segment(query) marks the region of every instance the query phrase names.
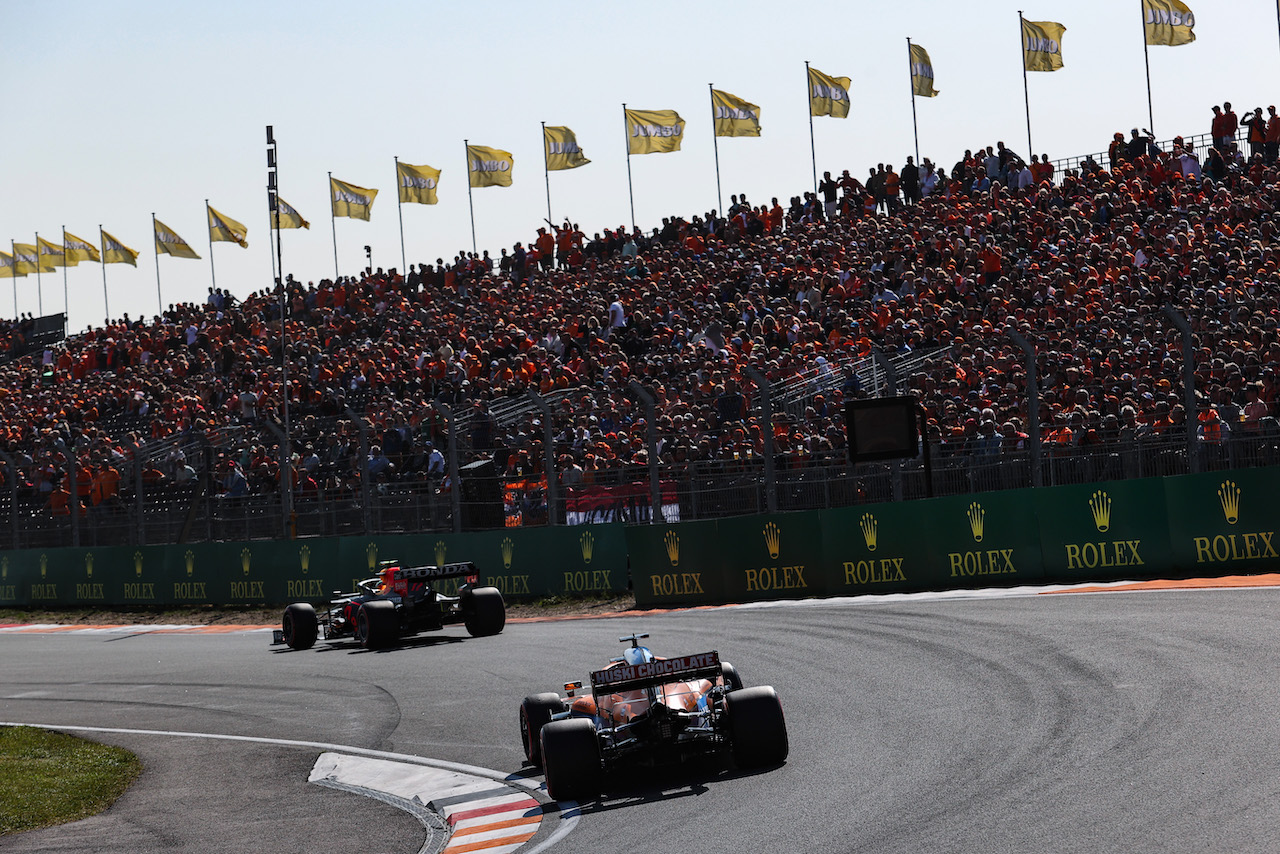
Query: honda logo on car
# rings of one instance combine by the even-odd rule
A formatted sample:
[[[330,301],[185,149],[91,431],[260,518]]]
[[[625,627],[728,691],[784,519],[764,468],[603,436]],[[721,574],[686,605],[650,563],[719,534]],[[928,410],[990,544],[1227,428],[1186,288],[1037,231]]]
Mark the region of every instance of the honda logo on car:
[[[592,686],[599,686],[678,674],[692,670],[715,666],[719,663],[718,654],[714,652],[675,658],[656,660],[635,665],[618,665],[607,670],[597,671],[591,674]]]

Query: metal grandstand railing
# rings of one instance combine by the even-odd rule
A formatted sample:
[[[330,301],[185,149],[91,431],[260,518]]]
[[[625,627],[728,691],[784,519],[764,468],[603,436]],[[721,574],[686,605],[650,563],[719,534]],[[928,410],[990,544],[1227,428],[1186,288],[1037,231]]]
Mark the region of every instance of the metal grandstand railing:
[[[1090,153],[1049,161],[1054,167],[1055,181],[1069,170],[1078,172],[1089,161],[1104,169],[1110,169],[1109,154],[1105,151]],[[1195,154],[1202,164],[1206,161],[1209,150],[1212,146],[1212,136],[1208,134],[1197,134],[1156,142],[1156,146],[1163,151],[1172,151],[1175,143],[1180,142],[1184,148]],[[1242,125],[1236,136],[1236,144],[1242,152],[1248,153],[1247,138],[1247,127]]]

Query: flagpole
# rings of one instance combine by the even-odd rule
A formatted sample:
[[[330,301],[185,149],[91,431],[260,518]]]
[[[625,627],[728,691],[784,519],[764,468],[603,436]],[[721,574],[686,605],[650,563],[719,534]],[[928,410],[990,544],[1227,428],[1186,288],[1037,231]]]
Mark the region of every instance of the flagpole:
[[[816,198],[818,191],[818,186],[816,160],[816,146],[814,134],[814,128],[812,108],[812,94],[810,90],[810,65],[809,61],[805,61],[806,75],[806,99],[810,101],[809,118],[809,124],[811,143],[811,153],[812,161],[814,193]]]
[[[274,197],[270,188],[268,194],[269,200],[268,208],[269,226],[268,231],[269,251],[268,253],[271,260],[272,270],[272,281],[275,282],[279,278],[283,278],[277,274],[275,254],[272,233],[278,220],[278,205],[275,211],[272,208]]]
[[[543,135],[544,161],[544,172],[546,184],[547,212],[547,220],[549,223],[553,220],[552,213],[549,177],[549,154],[547,150],[546,127],[545,120],[541,124]]]
[[[216,273],[214,263],[213,230],[211,225],[208,230],[209,238],[209,248],[212,286],[216,289]],[[206,199],[206,218],[207,222],[212,218],[208,199]]]
[[[335,282],[339,278],[338,253],[336,242],[336,214],[334,210],[334,204],[332,178],[332,171],[328,172],[329,182],[329,189],[331,213],[331,225],[333,241],[333,245],[335,269]],[[280,274],[283,279],[283,273],[281,269]]]
[[[20,319],[18,309],[18,299],[16,285],[16,280],[18,276],[18,256],[16,250],[16,242],[11,239],[11,258],[13,278],[14,320],[16,322]]]
[[[464,138],[464,150],[467,162],[468,190],[468,198],[469,202],[471,230],[473,241],[473,254],[477,252],[476,229],[475,230],[474,209],[471,175],[471,166],[469,152],[469,141]]]
[[[627,162],[628,185],[631,219],[632,230],[634,231],[636,227],[636,219],[634,211],[634,196],[631,165],[631,156],[629,140],[627,133],[627,127],[626,104],[622,104],[624,115],[624,141],[627,145],[626,164]]]
[[[42,298],[42,286],[41,269],[38,232],[35,232],[35,262],[37,278],[38,294],[38,310],[40,317],[43,317]]]
[[[402,254],[402,275],[407,276],[407,265],[403,221],[402,205],[400,189],[401,185],[401,178],[400,174],[398,156],[393,156],[396,164],[396,177],[397,203],[399,222],[400,238]]]
[[[1026,111],[1026,118],[1028,141],[1028,158],[1033,152],[1031,120],[1029,102],[1029,93],[1028,72],[1026,58],[1025,30],[1023,24],[1023,12],[1018,10],[1020,35],[1019,40],[1022,59],[1022,66],[1024,82],[1024,99]]]
[[[106,322],[104,325],[109,324],[110,318],[106,270],[107,262],[106,257],[105,234],[100,223],[100,241],[101,261],[104,295],[104,309]]]
[[[67,254],[65,225],[61,226],[62,234],[62,244],[64,259],[63,265],[64,277],[64,336],[69,330],[69,292],[67,282]]]
[[[155,254],[155,258],[159,314],[163,315],[163,301],[161,291],[161,287],[160,270],[158,262],[158,258],[160,253],[160,244],[156,224],[156,218],[154,212],[152,212],[153,224],[153,247]]]
[[[916,95],[914,83],[914,70],[912,66],[911,45],[911,39],[907,36],[909,71],[909,83],[911,91],[911,100],[913,123],[914,147],[917,167],[920,160],[918,137],[918,127],[916,101]]]
[[[718,212],[724,215],[723,205],[720,169],[718,155],[718,136],[716,132],[716,123],[714,92],[714,84],[709,84],[709,88],[712,107],[712,113],[713,149],[715,153],[715,161],[716,177]]]
[[[1143,28],[1144,61],[1146,72],[1147,96],[1149,112],[1149,120],[1148,129],[1154,134],[1154,120],[1149,59],[1149,47],[1147,42],[1146,33],[1145,9],[1141,0],[1139,0],[1140,16],[1142,20]]]

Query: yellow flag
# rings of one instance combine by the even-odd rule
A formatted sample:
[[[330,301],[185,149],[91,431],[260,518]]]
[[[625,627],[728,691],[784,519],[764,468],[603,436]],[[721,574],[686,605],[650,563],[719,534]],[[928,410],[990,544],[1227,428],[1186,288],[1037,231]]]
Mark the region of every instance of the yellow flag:
[[[100,257],[98,249],[84,240],[64,231],[64,250],[65,266],[76,266],[82,261],[100,262]]]
[[[207,205],[211,241],[221,241],[234,242],[247,249],[247,230],[244,225],[224,215]]]
[[[300,228],[309,229],[309,222],[302,218],[298,211],[277,195],[276,200],[279,213],[273,215],[273,228],[278,230],[282,228]]]
[[[397,171],[400,202],[427,204],[437,204],[437,187],[441,171],[425,165],[417,166],[397,161]]]
[[[1188,6],[1178,0],[1143,0],[1143,12],[1147,45],[1181,46],[1193,42],[1196,38],[1193,30],[1195,23],[1194,15]]]
[[[1022,23],[1024,58],[1026,70],[1037,72],[1053,72],[1063,67],[1061,48],[1062,36],[1066,29],[1062,24],[1053,22],[1032,22],[1024,19]]]
[[[569,128],[561,126],[546,126],[544,130],[544,141],[548,171],[558,171],[576,168],[592,162],[584,156],[576,140],[576,136]]]
[[[718,137],[760,137],[760,107],[724,91],[712,89],[714,133]]]
[[[832,77],[810,67],[808,71],[808,81],[811,116],[829,116],[841,118],[847,117],[850,107],[850,99],[848,91],[851,80],[847,77]]]
[[[54,268],[46,264],[40,265],[38,261],[38,255],[36,246],[32,244],[14,243],[13,245],[16,271],[21,275],[39,272],[55,272]]]
[[[48,267],[55,267],[66,266],[64,252],[62,247],[42,238],[37,237],[37,248],[41,265]]]
[[[627,125],[628,149],[630,154],[667,153],[680,150],[685,123],[675,110],[663,110],[649,111],[628,109],[624,111]]]
[[[467,154],[469,177],[469,185],[473,187],[500,186],[511,186],[512,182],[513,157],[511,153],[499,149],[481,146],[467,145]]]
[[[910,44],[909,49],[911,80],[913,93],[917,96],[924,97],[935,97],[939,92],[933,87],[934,79],[934,73],[930,57],[924,48],[916,44]]]
[[[107,232],[100,229],[102,241],[102,263],[126,263],[136,267],[138,252],[126,246]]]
[[[369,221],[371,208],[379,190],[363,188],[334,179],[330,178],[330,186],[331,204],[333,216],[353,218]]]
[[[6,253],[0,252],[0,278],[14,278],[16,266],[13,255]],[[26,273],[16,273],[17,277],[25,277]]]
[[[154,236],[155,250],[157,254],[168,254],[175,257],[194,259],[201,258],[184,240],[171,229],[158,220],[154,220]]]

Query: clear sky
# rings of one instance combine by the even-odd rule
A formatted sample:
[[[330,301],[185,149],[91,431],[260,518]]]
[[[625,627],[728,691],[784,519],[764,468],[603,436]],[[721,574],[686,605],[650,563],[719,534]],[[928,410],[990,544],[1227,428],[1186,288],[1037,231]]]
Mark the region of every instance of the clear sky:
[[[630,221],[622,103],[638,109],[676,109],[687,122],[682,152],[631,157],[636,219],[646,229],[668,214],[697,214],[718,206],[708,83],[761,106],[762,137],[718,140],[723,196],[743,192],[755,203],[813,188],[804,64],[852,80],[849,118],[814,118],[818,171],[848,169],[861,178],[878,161],[900,165],[914,147],[906,38],[930,51],[939,97],[917,100],[920,152],[949,169],[963,150],[1002,141],[1026,155],[1027,136],[1017,14],[1065,23],[1064,70],[1029,76],[1034,151],[1054,158],[1103,150],[1113,132],[1148,123],[1140,0],[834,2],[830,0],[547,4],[224,0],[220,3],[60,0],[6,1],[0,75],[5,116],[0,135],[0,241],[60,240],[61,228],[96,243],[99,225],[140,253],[137,269],[115,263],[106,268],[110,315],[154,315],[159,303],[151,221],[153,212],[199,252],[203,260],[159,258],[162,301],[203,300],[212,281],[204,202],[249,226],[249,249],[223,242],[213,248],[217,284],[241,296],[270,285],[264,125],[273,124],[279,145],[280,193],[310,221],[311,229],[284,231],[284,268],[305,282],[334,275],[334,251],[325,174],[380,191],[369,222],[340,218],[336,224],[339,269],[349,275],[363,268],[368,244],[376,267],[402,266],[393,158],[443,169],[436,206],[403,206],[408,262],[430,262],[472,247],[463,140],[513,152],[515,185],[472,190],[478,246],[492,253],[533,237],[547,210],[540,123],[569,126],[592,164],[550,175],[552,217],[573,219],[587,234]],[[1272,0],[1192,0],[1198,41],[1188,46],[1149,49],[1157,136],[1208,132],[1212,104],[1232,100],[1237,112],[1280,102],[1277,8]],[[71,332],[101,324],[105,312],[102,267],[89,263],[67,271]],[[16,281],[19,312],[64,309],[62,270]],[[0,317],[13,312],[11,281],[0,281]]]

